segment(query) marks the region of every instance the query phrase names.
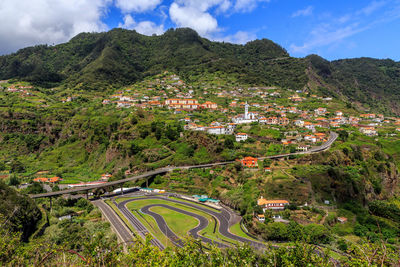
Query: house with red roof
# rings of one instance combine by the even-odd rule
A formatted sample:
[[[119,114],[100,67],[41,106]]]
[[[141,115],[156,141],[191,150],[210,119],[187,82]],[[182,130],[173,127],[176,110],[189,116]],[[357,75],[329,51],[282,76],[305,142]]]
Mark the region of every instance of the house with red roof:
[[[258,159],[253,157],[247,156],[249,157],[246,157],[240,160],[240,161],[244,167],[253,168],[259,167],[258,166]]]

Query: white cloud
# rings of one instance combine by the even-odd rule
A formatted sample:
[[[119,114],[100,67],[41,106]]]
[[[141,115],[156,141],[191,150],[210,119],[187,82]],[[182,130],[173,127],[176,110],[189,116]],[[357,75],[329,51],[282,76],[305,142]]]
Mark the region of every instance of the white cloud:
[[[270,0],[238,0],[235,2],[234,9],[237,12],[250,12],[254,10],[260,2],[270,2]]]
[[[165,31],[164,26],[163,24],[157,26],[154,22],[150,21],[144,21],[137,23],[130,14],[124,16],[124,23],[119,23],[118,27],[128,29],[133,29],[142,34],[147,35],[151,35],[155,34],[159,35],[163,33]]]
[[[217,21],[211,14],[205,11],[208,9],[206,1],[202,2],[203,3],[196,8],[194,6],[180,5],[176,3],[172,3],[169,10],[170,18],[177,26],[182,27],[189,27],[197,31],[201,35],[207,35],[217,31],[218,29],[218,25]]]
[[[297,11],[292,14],[293,19],[295,17],[304,16],[308,16],[312,15],[313,11],[313,6],[309,6],[305,8]]]
[[[331,25],[325,24],[315,29],[311,33],[311,38],[306,42],[303,45],[299,46],[293,44],[290,46],[290,50],[295,53],[307,53],[314,48],[329,45],[340,42],[346,38],[358,33],[364,31],[369,28],[369,26],[361,27],[356,23],[336,29],[332,29]]]
[[[111,2],[111,0],[57,0],[57,2],[50,0],[2,0],[0,3],[0,54],[9,53],[15,51],[20,48],[37,44],[48,44],[64,42],[81,32],[85,32],[102,31],[107,30],[107,26],[101,22],[101,18],[104,14],[106,8]]]
[[[164,33],[165,29],[164,30],[164,25],[156,25],[154,22],[150,21],[142,21],[136,25],[134,29],[138,32],[145,35],[152,35],[154,34],[159,35]]]
[[[255,9],[260,2],[270,2],[270,0],[195,0],[176,0],[170,5],[169,12],[171,21],[179,27],[189,27],[197,31],[201,35],[213,39],[218,39],[216,34],[225,30],[219,27],[216,15],[223,14],[228,15],[239,12],[249,12]]]
[[[221,38],[215,38],[214,40],[218,41],[222,41],[231,43],[240,44],[245,44],[250,41],[255,40],[257,37],[255,33],[247,32],[243,31],[239,31],[235,33],[236,34],[226,36]]]
[[[129,15],[125,15],[123,21],[125,22],[123,23],[119,23],[118,27],[120,28],[131,29],[136,25],[136,23],[132,17],[132,16],[128,14]]]
[[[161,4],[162,0],[116,0],[115,3],[116,7],[118,7],[123,13],[138,12],[144,12],[146,11],[153,10],[160,4]]]
[[[377,10],[382,7],[386,4],[386,1],[372,1],[369,5],[360,10],[358,13],[361,13],[365,15],[369,15],[376,11]]]

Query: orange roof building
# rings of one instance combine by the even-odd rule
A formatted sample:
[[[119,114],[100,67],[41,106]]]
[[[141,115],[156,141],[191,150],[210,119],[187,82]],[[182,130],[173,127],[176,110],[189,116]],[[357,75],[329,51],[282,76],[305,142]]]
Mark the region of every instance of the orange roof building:
[[[244,167],[254,168],[258,167],[258,159],[253,157],[246,157],[240,160],[240,161]]]
[[[40,177],[36,178],[33,179],[34,182],[51,183],[55,183],[60,181],[63,180],[59,177],[55,176],[55,177],[48,178],[44,177]]]
[[[289,203],[287,200],[267,200],[262,197],[256,201],[259,206],[264,206],[265,209],[284,209],[285,206],[290,204]]]

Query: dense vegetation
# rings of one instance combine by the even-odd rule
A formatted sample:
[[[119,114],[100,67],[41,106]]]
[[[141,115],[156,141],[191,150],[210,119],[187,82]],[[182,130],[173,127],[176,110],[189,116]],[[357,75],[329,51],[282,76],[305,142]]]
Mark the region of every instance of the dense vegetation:
[[[382,112],[389,113],[392,111],[398,113],[400,109],[400,63],[389,59],[383,60],[368,58],[346,59],[329,62],[316,55],[312,55],[308,57],[312,66],[316,73],[318,78],[313,77],[314,81],[317,80],[317,84],[330,94],[340,93],[357,104],[364,103],[372,110],[379,110]]]
[[[1,227],[4,231],[15,232],[20,232],[22,240],[26,241],[31,234],[36,230],[36,225],[39,221],[41,219],[42,215],[39,209],[36,205],[33,200],[26,196],[22,195],[15,190],[9,187],[0,180],[0,217],[5,218],[1,223]]]

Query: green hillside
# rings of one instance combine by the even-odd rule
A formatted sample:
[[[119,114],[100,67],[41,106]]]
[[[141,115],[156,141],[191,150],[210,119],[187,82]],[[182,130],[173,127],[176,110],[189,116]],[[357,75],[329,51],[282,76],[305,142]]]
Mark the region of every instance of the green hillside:
[[[187,80],[199,74],[220,71],[237,76],[240,81],[257,85],[274,85],[286,88],[295,88],[314,87],[321,90],[342,95],[346,99],[364,104],[365,109],[371,108],[380,112],[400,114],[399,102],[400,88],[399,89],[400,66],[398,62],[365,58],[341,60],[330,62],[314,55],[304,58],[292,58],[282,47],[267,39],[253,41],[243,45],[213,42],[201,37],[192,29],[182,28],[177,30],[171,29],[159,36],[145,36],[129,30],[116,29],[103,33],[81,33],[66,43],[54,46],[38,46],[22,49],[16,53],[0,57],[0,79],[19,78],[44,87],[52,87],[61,85],[65,88],[78,88],[86,90],[104,91],[108,89],[130,84],[165,70],[169,70],[177,73]]]

